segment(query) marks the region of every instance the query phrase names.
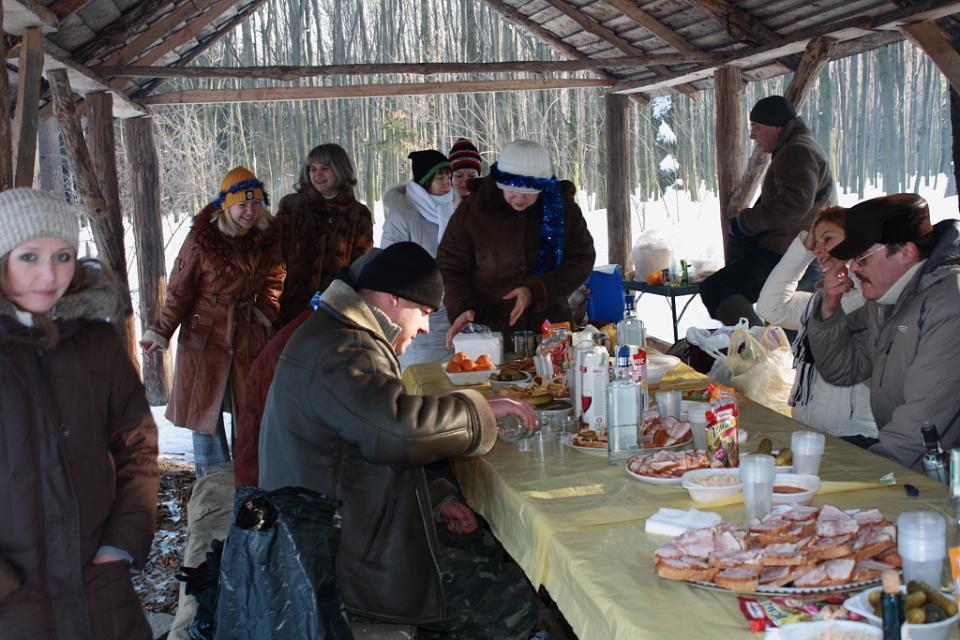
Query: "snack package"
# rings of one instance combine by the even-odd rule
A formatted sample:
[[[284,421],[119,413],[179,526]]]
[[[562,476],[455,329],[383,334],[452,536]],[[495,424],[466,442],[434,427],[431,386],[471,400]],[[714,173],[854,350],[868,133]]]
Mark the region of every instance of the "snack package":
[[[709,400],[709,391],[707,387],[695,389],[690,389],[682,391],[682,400],[688,401],[705,402]]]
[[[738,596],[740,610],[748,622],[750,632],[761,632],[767,629],[774,629],[793,622],[848,619],[857,621],[862,620],[861,616],[844,608],[843,604],[845,597],[842,593],[811,600],[778,596],[763,600]]]
[[[572,341],[572,335],[568,332],[561,332],[549,335],[543,338],[542,342],[537,346],[535,352],[537,355],[548,354],[553,365],[553,372],[554,376],[565,375],[567,371],[571,366],[570,353]]]
[[[708,457],[721,463],[724,467],[735,468],[739,466],[739,446],[738,411],[734,389],[717,384],[708,384],[708,388],[710,409],[706,412],[707,422],[707,447]]]

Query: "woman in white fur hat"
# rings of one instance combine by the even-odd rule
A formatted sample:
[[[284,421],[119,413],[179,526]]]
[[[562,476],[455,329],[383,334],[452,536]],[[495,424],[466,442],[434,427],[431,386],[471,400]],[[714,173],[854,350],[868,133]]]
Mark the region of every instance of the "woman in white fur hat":
[[[0,192],[0,478],[0,501],[5,516],[0,520],[0,637],[5,640],[106,639],[148,640],[153,637],[131,582],[130,566],[143,567],[154,533],[158,485],[157,433],[140,379],[108,318],[116,312],[118,299],[112,280],[95,261],[77,261],[78,211],[50,195],[26,187]]]
[[[487,177],[470,185],[478,190],[451,218],[437,252],[437,262],[444,279],[445,294],[444,301],[450,317],[455,319],[448,334],[448,345],[467,322],[474,321],[503,332],[506,344],[510,344],[508,332],[522,330],[539,331],[544,319],[557,322],[573,320],[567,299],[591,274],[595,258],[593,241],[581,212],[574,200],[575,186],[554,176],[552,162],[546,149],[538,143],[521,140],[506,144]]]

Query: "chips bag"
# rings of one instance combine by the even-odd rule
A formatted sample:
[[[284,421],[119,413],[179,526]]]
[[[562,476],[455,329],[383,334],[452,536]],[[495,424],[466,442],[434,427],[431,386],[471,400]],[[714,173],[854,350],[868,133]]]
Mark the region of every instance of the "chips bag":
[[[717,384],[709,384],[707,388],[710,408],[706,413],[707,421],[707,449],[708,457],[721,463],[724,467],[735,468],[739,466],[739,444],[738,411],[734,389]]]

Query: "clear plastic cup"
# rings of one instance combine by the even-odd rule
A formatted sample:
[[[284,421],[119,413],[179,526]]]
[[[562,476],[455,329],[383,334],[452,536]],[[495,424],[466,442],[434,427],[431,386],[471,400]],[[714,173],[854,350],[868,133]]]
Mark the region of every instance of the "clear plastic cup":
[[[536,374],[545,380],[549,380],[553,378],[553,362],[550,354],[538,354],[534,356],[534,362]]]
[[[775,460],[773,456],[762,454],[747,454],[740,457],[740,476],[743,483],[743,490],[746,519],[748,523],[754,519],[760,518],[769,513],[772,507],[772,492],[775,473]]]
[[[819,468],[825,444],[825,437],[823,433],[810,431],[801,431],[792,433],[791,440],[791,448],[793,456],[793,473],[819,476]]]
[[[532,331],[524,330],[512,332],[512,336],[514,351],[517,356],[521,358],[533,356],[536,345],[536,334]]]
[[[656,394],[656,401],[660,417],[665,418],[670,417],[679,418],[681,413],[681,408],[682,392],[678,391],[661,391]]]
[[[706,428],[708,423],[705,416],[700,416],[692,415],[688,417],[691,425],[694,447],[699,450],[706,450],[707,446],[707,439]]]
[[[936,589],[940,587],[943,565],[946,555],[945,532],[945,520],[940,514],[933,512],[905,512],[897,518],[898,540],[898,552],[902,559],[904,581],[919,580]]]

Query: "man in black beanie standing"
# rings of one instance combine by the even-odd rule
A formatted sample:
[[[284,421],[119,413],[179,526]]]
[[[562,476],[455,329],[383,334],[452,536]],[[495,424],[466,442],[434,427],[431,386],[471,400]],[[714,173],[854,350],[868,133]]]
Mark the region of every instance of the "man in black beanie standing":
[[[318,308],[293,335],[281,354],[269,392],[261,426],[259,483],[262,488],[305,487],[341,501],[342,533],[336,573],[348,613],[355,617],[418,626],[418,638],[497,638],[526,640],[537,619],[536,594],[515,565],[506,564],[490,532],[478,527],[474,513],[455,497],[453,484],[439,478],[428,482],[423,466],[445,457],[482,455],[492,449],[497,437],[496,418],[515,414],[529,430],[538,425],[531,405],[506,399],[487,400],[474,390],[460,390],[444,396],[421,396],[407,393],[400,378],[399,356],[419,333],[428,332],[428,317],[442,302],[443,284],[434,259],[415,242],[399,242],[377,252],[356,275],[344,273],[321,294]]]
[[[711,316],[726,325],[733,325],[743,316],[753,325],[762,324],[753,308],[766,279],[798,232],[809,229],[817,212],[837,202],[833,177],[825,154],[802,119],[788,100],[776,94],[759,100],[750,112],[750,136],[761,150],[772,155],[771,162],[763,180],[760,197],[753,206],[740,211],[730,220],[731,234],[728,240],[727,265],[701,283],[701,297]],[[815,272],[810,271],[800,284],[801,290],[810,290]]]

